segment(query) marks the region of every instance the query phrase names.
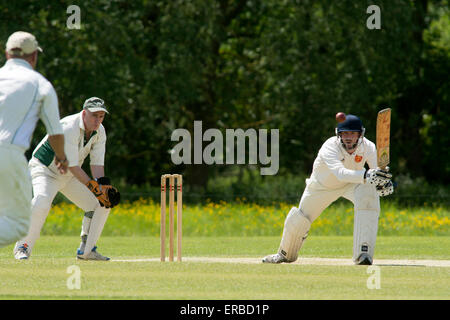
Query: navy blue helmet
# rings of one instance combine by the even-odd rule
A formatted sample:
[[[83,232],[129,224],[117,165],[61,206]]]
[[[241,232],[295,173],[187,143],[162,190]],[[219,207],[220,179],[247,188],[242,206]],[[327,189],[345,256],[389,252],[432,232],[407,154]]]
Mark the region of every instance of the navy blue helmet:
[[[344,131],[353,131],[362,132],[364,128],[362,122],[360,118],[354,115],[348,114],[343,122],[337,124],[337,131],[338,133]]]
[[[353,146],[354,148],[360,145],[364,137],[365,129],[362,122],[360,118],[354,115],[348,114],[347,114],[345,119],[343,122],[339,123],[338,124],[335,130],[336,135],[344,148],[346,148],[346,146],[342,141],[340,136],[339,133],[345,131],[360,132],[361,134],[356,144]]]

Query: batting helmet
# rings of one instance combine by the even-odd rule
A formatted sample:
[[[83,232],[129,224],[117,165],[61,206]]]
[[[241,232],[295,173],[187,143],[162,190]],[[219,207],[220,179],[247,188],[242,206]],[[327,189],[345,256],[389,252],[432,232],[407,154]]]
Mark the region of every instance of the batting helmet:
[[[363,124],[360,118],[354,115],[348,114],[343,122],[337,124],[337,131],[338,133],[344,131],[352,131],[363,132],[364,129]]]
[[[360,132],[361,134],[357,142],[353,147],[356,147],[360,145],[364,137],[365,131],[365,129],[362,122],[360,118],[354,115],[348,114],[343,122],[339,123],[338,124],[335,130],[336,135],[344,148],[346,149],[346,145],[343,143],[341,138],[339,134],[340,132],[347,131]]]

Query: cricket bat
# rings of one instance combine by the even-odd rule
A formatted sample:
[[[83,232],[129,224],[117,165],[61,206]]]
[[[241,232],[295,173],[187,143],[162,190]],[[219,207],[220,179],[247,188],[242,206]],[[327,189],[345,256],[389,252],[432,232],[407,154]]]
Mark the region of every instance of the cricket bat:
[[[376,136],[377,158],[377,164],[380,169],[385,170],[388,165],[390,161],[390,154],[389,150],[390,144],[390,133],[391,111],[389,107],[378,112],[376,130]]]

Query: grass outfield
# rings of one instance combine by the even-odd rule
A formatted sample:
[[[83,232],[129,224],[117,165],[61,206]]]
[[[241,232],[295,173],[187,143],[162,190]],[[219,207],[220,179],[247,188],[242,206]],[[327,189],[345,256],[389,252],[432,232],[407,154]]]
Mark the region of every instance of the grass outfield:
[[[98,243],[100,252],[111,257],[113,261],[105,262],[77,261],[74,255],[80,239],[75,236],[44,236],[38,240],[31,259],[26,261],[15,261],[12,255],[12,245],[0,250],[0,298],[5,299],[101,299],[226,300],[254,299],[259,300],[324,299],[450,299],[450,267],[422,267],[419,260],[450,260],[450,236],[426,237],[400,237],[378,236],[375,263],[380,259],[406,259],[419,261],[413,266],[399,264],[379,266],[380,289],[369,289],[367,283],[372,274],[367,266],[341,265],[308,265],[292,264],[270,265],[259,263],[236,263],[224,262],[188,261],[194,257],[207,257],[260,258],[277,250],[280,237],[184,237],[183,242],[183,255],[186,259],[181,263],[159,263],[159,239],[155,237],[102,237]],[[317,236],[311,235],[302,249],[300,257],[342,258],[351,261],[352,236]],[[67,273],[68,267],[76,265],[81,272],[81,289],[68,289],[67,282],[72,275]],[[136,261],[153,257],[153,261]],[[137,260],[133,261],[117,261],[113,260]]]

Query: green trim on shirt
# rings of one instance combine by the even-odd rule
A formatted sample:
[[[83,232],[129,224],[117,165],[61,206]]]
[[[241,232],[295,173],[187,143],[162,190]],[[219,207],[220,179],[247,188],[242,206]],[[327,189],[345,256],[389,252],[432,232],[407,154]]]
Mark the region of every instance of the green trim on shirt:
[[[93,132],[90,137],[90,138],[86,140],[85,138],[84,141],[85,139],[84,143],[84,146],[86,146],[90,140],[91,140],[93,136],[97,134],[97,131],[93,131]],[[84,137],[86,138],[86,136]]]
[[[54,158],[55,154],[48,140],[48,138],[36,151],[34,154],[35,159],[36,158],[42,163],[47,166],[49,166],[52,162]]]

